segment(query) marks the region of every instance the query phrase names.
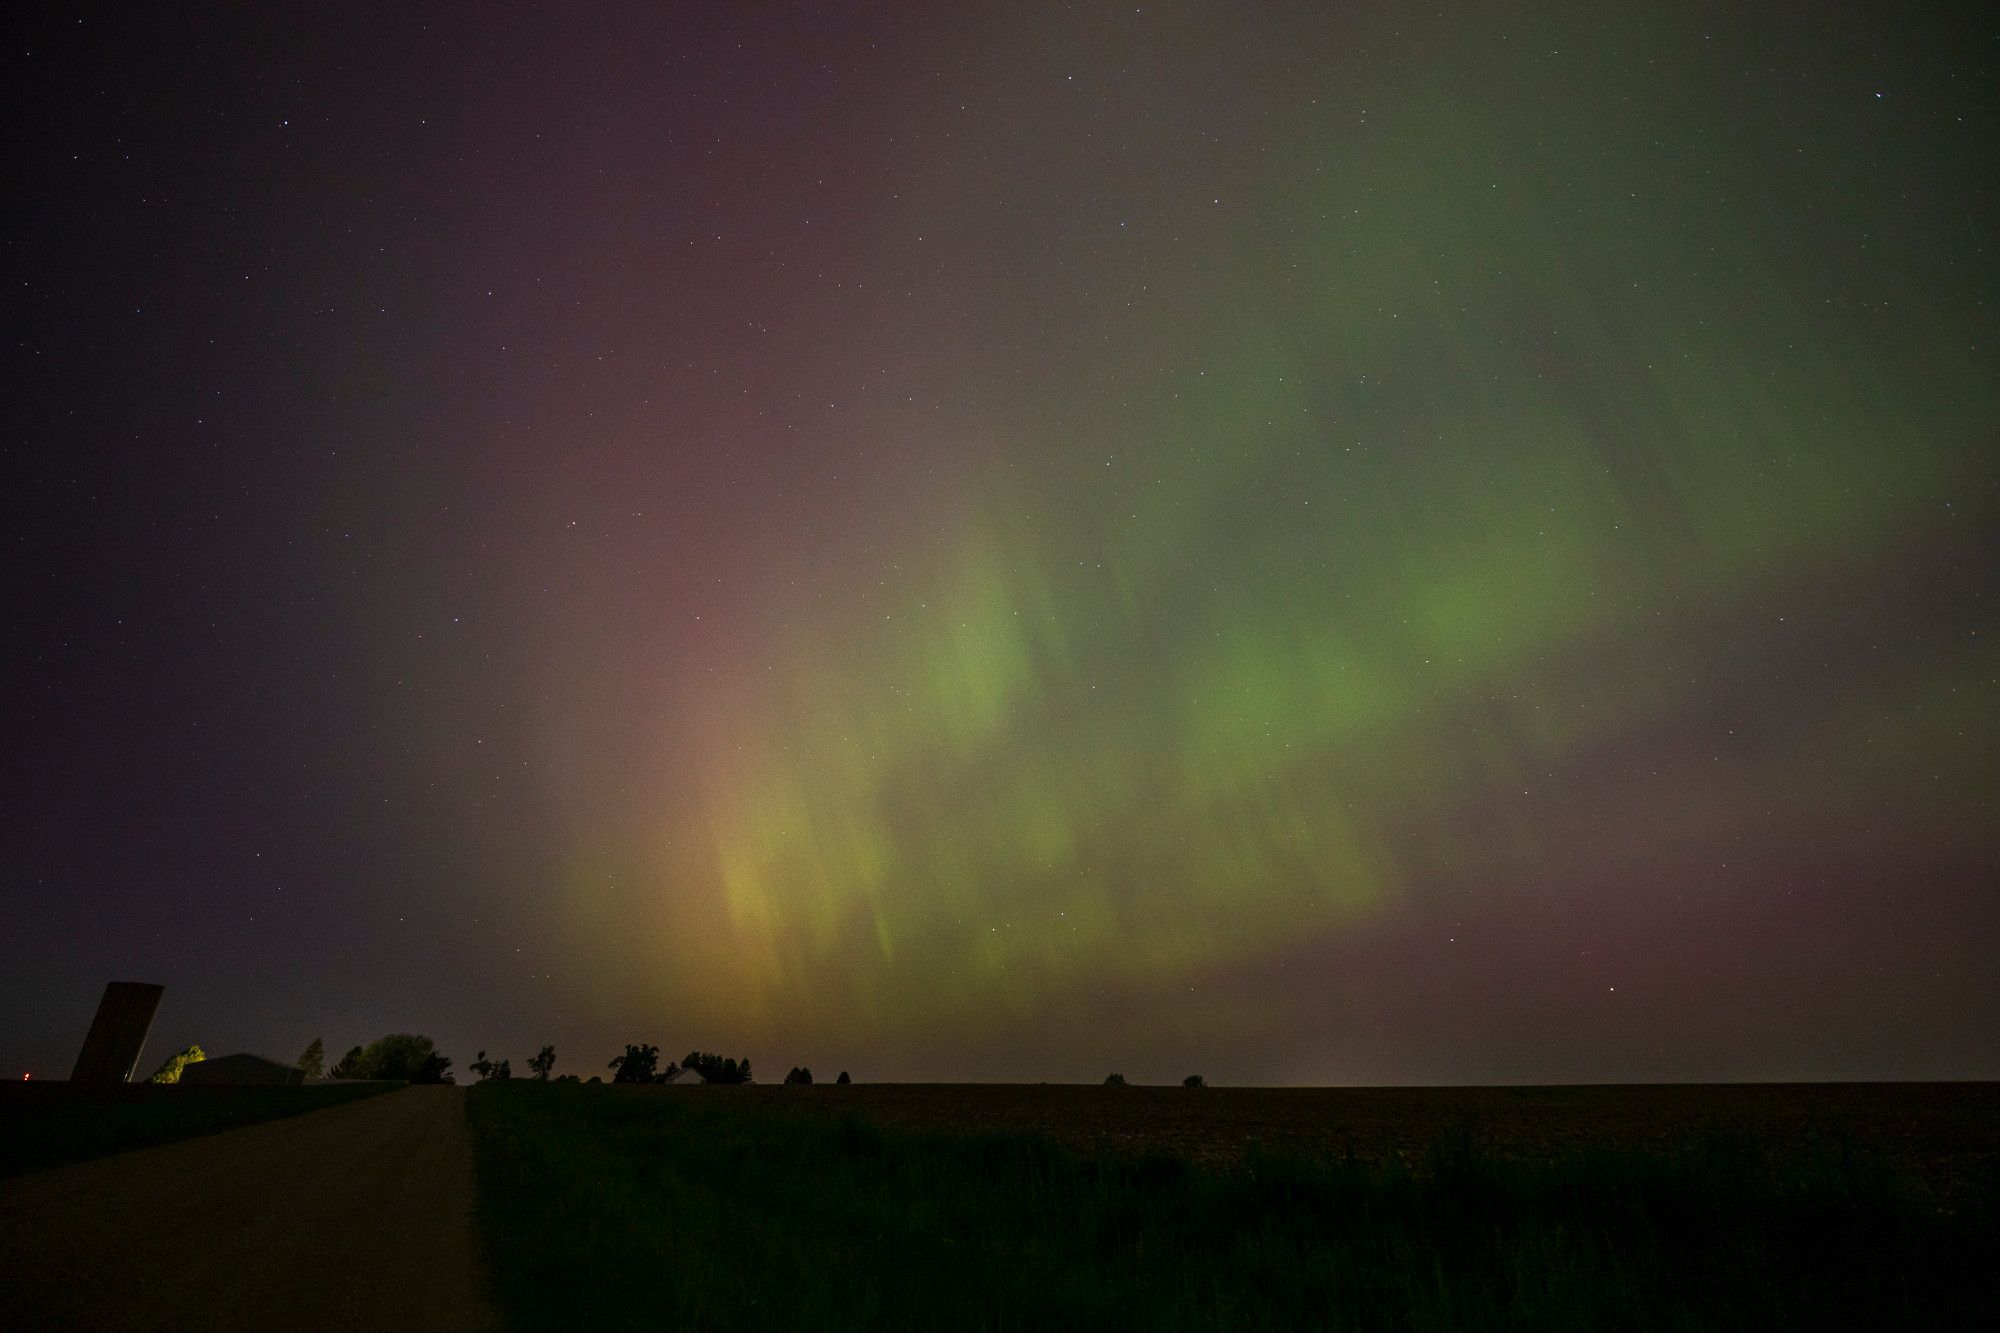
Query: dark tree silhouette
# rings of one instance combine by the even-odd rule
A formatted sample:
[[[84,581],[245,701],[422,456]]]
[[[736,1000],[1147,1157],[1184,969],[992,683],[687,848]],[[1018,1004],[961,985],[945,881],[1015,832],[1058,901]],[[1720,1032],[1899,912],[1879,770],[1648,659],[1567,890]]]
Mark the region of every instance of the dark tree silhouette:
[[[480,1081],[485,1081],[493,1075],[496,1067],[494,1062],[486,1058],[486,1053],[482,1050],[477,1051],[475,1060],[468,1065],[468,1069],[475,1074]]]
[[[1202,1088],[1206,1086],[1203,1076],[1196,1074],[1189,1074],[1183,1081],[1183,1086],[1189,1088]]]
[[[424,1056],[409,1080],[412,1084],[448,1084],[456,1082],[448,1068],[453,1061],[434,1050]]]
[[[784,1080],[785,1085],[809,1085],[813,1084],[813,1077],[808,1067],[795,1067],[788,1072]]]
[[[751,1082],[751,1064],[747,1058],[742,1061],[696,1050],[691,1051],[681,1064],[700,1073],[707,1082],[713,1084],[740,1084]]]
[[[551,1045],[545,1045],[528,1063],[534,1078],[539,1081],[547,1081],[550,1077],[556,1058],[555,1048]]]
[[[852,1081],[848,1072],[843,1070],[841,1071],[836,1080],[836,1085],[849,1085]]]
[[[494,1069],[493,1076],[496,1080],[510,1080],[512,1076],[510,1061],[502,1059]]]
[[[446,1071],[452,1061],[437,1052],[431,1039],[424,1035],[403,1033],[383,1036],[365,1048],[357,1048],[341,1061],[341,1067],[352,1067],[345,1077],[374,1080],[399,1080],[417,1083],[452,1082]]]
[[[330,1072],[329,1077],[336,1079],[352,1079],[361,1077],[359,1067],[363,1052],[363,1048],[357,1044],[348,1051]]]
[[[614,1071],[613,1083],[633,1084],[654,1082],[659,1053],[658,1047],[650,1044],[636,1045],[627,1044],[623,1055],[610,1060],[608,1067]]]
[[[315,1038],[303,1052],[295,1063],[297,1068],[309,1079],[318,1079],[324,1076],[323,1066],[325,1052],[322,1038]]]
[[[1121,1073],[1110,1073],[1103,1081],[1103,1085],[1109,1087],[1121,1087],[1126,1086],[1126,1080]]]

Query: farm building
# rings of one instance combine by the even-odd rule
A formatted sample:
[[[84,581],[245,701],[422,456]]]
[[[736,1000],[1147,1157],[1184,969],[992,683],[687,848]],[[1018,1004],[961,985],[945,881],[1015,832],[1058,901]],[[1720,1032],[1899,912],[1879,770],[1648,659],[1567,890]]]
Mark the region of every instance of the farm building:
[[[296,1085],[303,1082],[304,1074],[298,1068],[249,1053],[238,1053],[188,1064],[183,1070],[180,1081],[184,1084],[217,1086],[226,1085]]]

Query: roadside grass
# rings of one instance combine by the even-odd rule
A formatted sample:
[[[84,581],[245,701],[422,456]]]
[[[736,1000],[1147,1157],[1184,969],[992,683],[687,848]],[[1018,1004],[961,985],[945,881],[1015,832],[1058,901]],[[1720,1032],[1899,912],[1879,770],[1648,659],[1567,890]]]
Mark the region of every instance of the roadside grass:
[[[1448,1139],[1417,1165],[1258,1157],[1230,1170],[1200,1170],[1177,1158],[1084,1159],[1038,1135],[890,1131],[858,1117],[737,1096],[739,1089],[680,1090],[515,1082],[475,1086],[467,1100],[479,1185],[478,1219],[500,1308],[514,1328],[1109,1329],[1684,1329],[1966,1326],[2000,1294],[2000,1181],[1980,1182],[1945,1212],[1917,1181],[1837,1147],[1803,1145],[1780,1152],[1711,1137],[1663,1150],[1587,1149],[1548,1161],[1511,1161]]]
[[[84,1089],[63,1083],[0,1084],[0,1179],[211,1133],[346,1103],[380,1091],[387,1085],[367,1084],[302,1087],[189,1087],[143,1084]]]

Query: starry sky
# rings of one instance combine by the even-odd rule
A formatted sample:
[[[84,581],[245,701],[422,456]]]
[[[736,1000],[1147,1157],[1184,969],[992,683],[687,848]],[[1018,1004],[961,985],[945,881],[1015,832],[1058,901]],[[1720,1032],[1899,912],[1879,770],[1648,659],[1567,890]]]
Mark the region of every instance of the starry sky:
[[[627,1040],[893,1079],[1164,1079],[1288,1083],[2000,1077],[2000,177],[2000,31],[1966,7],[1593,4],[1399,4],[254,7],[10,16],[8,286],[0,1067],[64,1077],[105,980],[167,984],[146,1061],[186,1043],[281,1056],[417,1029],[459,1060],[558,1046],[560,1071],[591,1073]]]

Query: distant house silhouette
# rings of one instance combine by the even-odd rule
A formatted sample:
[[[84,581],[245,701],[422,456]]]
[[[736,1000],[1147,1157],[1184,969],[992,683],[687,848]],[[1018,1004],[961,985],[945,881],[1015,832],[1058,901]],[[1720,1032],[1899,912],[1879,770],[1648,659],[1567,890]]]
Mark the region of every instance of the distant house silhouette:
[[[181,1084],[218,1086],[229,1085],[297,1085],[303,1083],[305,1076],[297,1067],[248,1053],[238,1053],[188,1064],[183,1069],[180,1080]]]
[[[706,1078],[695,1069],[683,1066],[677,1068],[659,1080],[664,1084],[690,1086],[707,1084]]]

